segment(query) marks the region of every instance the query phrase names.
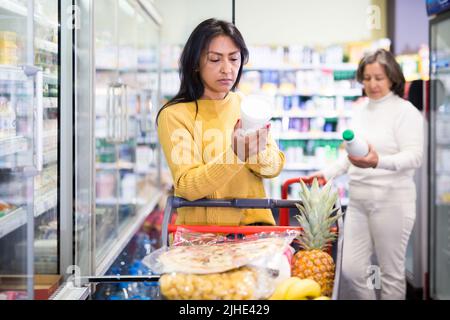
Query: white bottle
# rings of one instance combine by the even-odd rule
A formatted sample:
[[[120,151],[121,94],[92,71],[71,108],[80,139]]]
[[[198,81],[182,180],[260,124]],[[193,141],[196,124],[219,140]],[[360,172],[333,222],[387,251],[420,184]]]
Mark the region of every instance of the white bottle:
[[[122,197],[124,200],[131,201],[135,198],[137,193],[136,186],[137,181],[136,180],[136,176],[133,174],[126,174],[122,180],[122,185],[121,183],[122,189]]]
[[[15,137],[16,135],[16,113],[14,109],[9,101],[6,101],[7,119],[7,130],[6,128],[7,136],[10,137]]]
[[[343,138],[345,142],[345,148],[348,154],[352,156],[360,157],[364,157],[368,154],[369,150],[368,144],[363,140],[356,137],[355,136],[354,132],[351,130],[345,130],[343,133]]]
[[[8,110],[7,109],[6,102],[7,102],[6,98],[2,97],[0,97],[0,139],[6,138],[8,136],[7,129],[7,121],[8,123],[7,114]]]

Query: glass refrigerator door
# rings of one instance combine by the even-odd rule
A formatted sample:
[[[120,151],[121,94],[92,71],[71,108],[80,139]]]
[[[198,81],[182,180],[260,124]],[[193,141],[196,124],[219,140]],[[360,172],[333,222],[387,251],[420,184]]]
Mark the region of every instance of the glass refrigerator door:
[[[42,129],[42,137],[40,142],[42,156],[42,170],[35,178],[34,184],[35,200],[35,273],[46,277],[58,281],[58,193],[58,121],[59,107],[58,102],[59,90],[58,71],[59,67],[58,56],[58,1],[52,0],[34,0],[35,21],[34,25],[35,65],[41,69],[43,74],[41,86],[42,112],[38,124]]]
[[[117,0],[112,8],[113,15],[107,19],[101,13],[112,6],[110,1],[95,1],[96,22],[95,31],[96,45],[95,51],[96,59],[96,133],[96,208],[95,212],[96,258],[96,275],[104,275],[155,206],[161,193],[158,187],[158,173],[156,163],[157,145],[153,135],[153,141],[148,140],[155,129],[151,123],[152,107],[157,100],[157,56],[159,29],[145,12],[137,1]]]
[[[101,276],[106,274],[117,258],[143,224],[145,219],[156,205],[162,193],[157,185],[159,176],[155,137],[154,128],[150,122],[154,114],[153,105],[159,105],[158,82],[159,28],[137,0],[95,0],[77,0],[76,4],[83,18],[79,29],[75,31],[75,137],[75,262],[83,276]]]
[[[45,299],[49,297],[47,289],[60,279],[56,276],[58,263],[57,244],[57,107],[58,83],[57,78],[58,48],[57,44],[58,22],[58,1],[17,1],[1,0],[0,5],[0,253],[0,299]]]
[[[430,234],[431,250],[430,248],[431,297],[435,299],[450,299],[450,164],[450,63],[450,14],[446,14],[435,19],[431,24],[431,129],[430,133],[431,139],[431,154],[430,163],[431,167],[430,180],[431,191],[430,196],[431,204],[430,209],[431,227]]]
[[[126,101],[126,88],[119,78],[118,65],[119,50],[118,41],[118,33],[119,1],[100,0],[94,2],[94,8],[95,70],[95,188],[95,226],[95,268],[104,261],[111,250],[111,245],[118,236],[118,214],[120,207],[119,201],[120,191],[120,166],[125,164],[119,162],[119,151],[121,144],[125,142],[126,129],[125,122],[127,116]],[[108,11],[112,14],[104,15]]]

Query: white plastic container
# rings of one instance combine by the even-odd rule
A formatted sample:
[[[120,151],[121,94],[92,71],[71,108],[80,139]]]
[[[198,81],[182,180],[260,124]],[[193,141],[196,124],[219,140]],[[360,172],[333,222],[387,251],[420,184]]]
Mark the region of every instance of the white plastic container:
[[[356,137],[355,136],[354,132],[351,130],[345,130],[343,133],[343,138],[345,142],[345,148],[348,154],[352,156],[360,157],[364,157],[368,154],[369,150],[368,144],[363,140]]]
[[[122,180],[121,186],[122,190],[122,198],[126,200],[132,200],[136,197],[137,193],[136,186],[137,181],[136,180],[136,176],[133,174],[126,174]]]
[[[258,95],[248,95],[243,98],[241,102],[241,116],[242,128],[248,134],[257,130],[264,127],[268,123],[272,117],[272,113],[274,109],[273,105],[268,98]]]

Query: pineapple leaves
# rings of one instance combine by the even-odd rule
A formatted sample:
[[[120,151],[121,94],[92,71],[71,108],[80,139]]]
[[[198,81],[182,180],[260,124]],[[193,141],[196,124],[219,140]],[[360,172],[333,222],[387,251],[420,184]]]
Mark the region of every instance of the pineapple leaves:
[[[309,189],[301,179],[300,184],[301,188],[300,193],[301,203],[296,204],[300,214],[295,216],[302,228],[302,230],[298,239],[302,247],[307,250],[311,250],[315,249],[322,250],[330,246],[330,242],[334,241],[338,235],[330,229],[342,215],[340,208],[334,208],[334,205],[337,203],[338,195],[336,191],[332,190],[332,180],[329,180],[321,189],[316,177]]]

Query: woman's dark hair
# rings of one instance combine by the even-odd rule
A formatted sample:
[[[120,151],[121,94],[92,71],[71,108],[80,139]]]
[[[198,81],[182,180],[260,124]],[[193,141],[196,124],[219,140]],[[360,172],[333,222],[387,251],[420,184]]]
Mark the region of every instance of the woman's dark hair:
[[[361,84],[364,79],[364,72],[366,65],[371,64],[377,62],[383,67],[387,76],[392,83],[391,90],[400,97],[404,97],[405,85],[405,78],[402,71],[400,66],[395,59],[392,53],[384,49],[379,49],[363,57],[360,62],[357,71],[357,79]]]
[[[247,63],[249,54],[246,44],[240,32],[233,23],[212,18],[200,23],[193,31],[189,37],[183,49],[179,62],[180,88],[177,94],[164,105],[159,111],[156,118],[156,124],[161,111],[165,108],[178,103],[195,101],[198,113],[198,107],[197,100],[204,94],[204,86],[201,79],[198,70],[200,66],[200,60],[202,52],[207,49],[212,40],[218,36],[227,36],[231,38],[235,44],[240,50],[241,62],[236,81],[231,89],[233,92],[238,85],[242,74],[243,65]]]

